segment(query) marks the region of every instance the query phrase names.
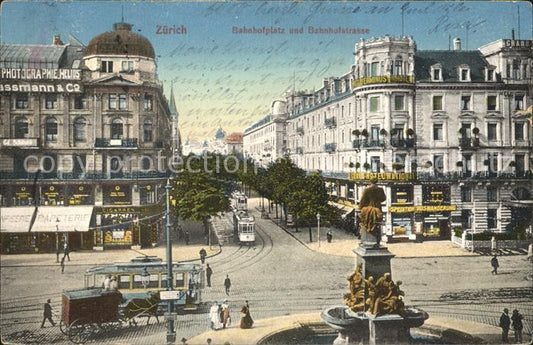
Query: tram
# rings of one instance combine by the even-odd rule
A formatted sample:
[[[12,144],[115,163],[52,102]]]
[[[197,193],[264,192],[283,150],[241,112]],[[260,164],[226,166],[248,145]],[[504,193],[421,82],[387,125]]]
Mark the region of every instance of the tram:
[[[234,231],[239,243],[244,244],[255,244],[255,218],[247,213],[246,211],[233,211],[233,219]]]
[[[84,282],[85,288],[97,287],[101,287],[105,278],[110,276],[116,280],[118,284],[118,290],[122,295],[125,302],[134,299],[149,297],[155,292],[167,291],[167,265],[161,259],[154,256],[145,256],[133,259],[127,263],[116,263],[93,267],[86,270],[84,278]],[[188,263],[184,264],[180,263],[173,263],[172,268],[173,273],[172,282],[172,287],[174,291],[178,291],[178,299],[174,300],[174,304],[177,309],[183,311],[190,311],[197,310],[202,301],[202,291],[204,288],[204,271],[201,265]],[[165,307],[167,303],[164,301],[159,304]]]
[[[247,200],[246,196],[242,193],[238,191],[234,191],[232,194],[231,202],[231,206],[233,210],[239,211],[243,210],[247,210]]]

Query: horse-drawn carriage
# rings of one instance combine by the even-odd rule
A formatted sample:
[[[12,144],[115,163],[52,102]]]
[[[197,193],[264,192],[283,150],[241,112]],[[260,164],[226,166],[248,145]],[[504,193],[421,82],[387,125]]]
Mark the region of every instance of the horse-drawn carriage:
[[[135,317],[143,316],[152,316],[158,317],[156,313],[159,301],[159,294],[154,294],[148,298],[142,299],[136,299],[124,301],[121,293],[117,291],[110,291],[100,288],[93,288],[89,289],[84,289],[64,291],[62,297],[62,317],[60,323],[60,329],[74,343],[79,344],[83,344],[93,336],[122,328],[125,325],[136,325]]]

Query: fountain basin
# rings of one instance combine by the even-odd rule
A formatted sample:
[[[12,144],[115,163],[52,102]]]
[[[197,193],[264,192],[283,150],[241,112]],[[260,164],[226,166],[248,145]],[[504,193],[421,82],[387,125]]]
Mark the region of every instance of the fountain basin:
[[[334,306],[326,308],[322,311],[320,315],[323,320],[331,327],[337,330],[358,329],[364,327],[366,330],[368,327],[368,316],[363,312],[356,313],[351,311],[348,307],[344,306]]]

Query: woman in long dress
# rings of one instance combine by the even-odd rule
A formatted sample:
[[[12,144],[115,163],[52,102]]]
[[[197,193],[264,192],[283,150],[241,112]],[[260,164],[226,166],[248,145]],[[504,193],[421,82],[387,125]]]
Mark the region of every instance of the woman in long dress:
[[[241,314],[240,328],[244,329],[248,329],[252,327],[253,325],[253,319],[251,318],[248,301],[246,301],[246,305],[242,306],[240,314]]]

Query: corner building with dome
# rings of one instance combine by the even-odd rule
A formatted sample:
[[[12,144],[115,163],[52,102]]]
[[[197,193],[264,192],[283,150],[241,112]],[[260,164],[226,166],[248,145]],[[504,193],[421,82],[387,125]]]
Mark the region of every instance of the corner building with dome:
[[[98,35],[85,46],[74,38],[64,44],[57,35],[51,45],[4,44],[0,46],[1,57],[0,62],[0,190],[2,253],[40,252],[54,252],[67,244],[72,249],[87,249],[138,248],[157,245],[163,235],[163,210],[166,180],[170,176],[169,160],[173,153],[180,152],[177,128],[177,109],[170,89],[170,105],[158,76],[154,48],[146,38],[133,32],[131,23],[116,23],[111,31]]]

